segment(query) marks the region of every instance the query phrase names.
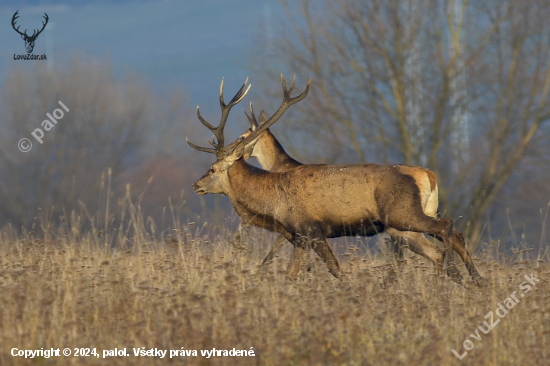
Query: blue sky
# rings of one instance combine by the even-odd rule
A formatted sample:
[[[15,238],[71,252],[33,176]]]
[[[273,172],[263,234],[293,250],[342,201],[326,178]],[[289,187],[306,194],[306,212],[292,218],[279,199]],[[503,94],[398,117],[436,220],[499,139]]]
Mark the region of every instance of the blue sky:
[[[264,33],[271,33],[274,14],[280,11],[276,0],[237,0],[165,1],[21,1],[3,0],[0,6],[0,82],[4,83],[6,70],[13,66],[31,68],[34,61],[13,60],[13,54],[25,54],[24,42],[11,26],[12,15],[18,10],[20,16],[17,22],[21,30],[30,29],[27,33],[32,34],[32,30],[40,27],[45,11],[49,17],[49,22],[44,31],[37,39],[33,54],[47,54],[48,63],[58,66],[76,55],[84,59],[111,62],[114,77],[119,78],[128,73],[138,75],[157,89],[183,88],[187,93],[190,106],[214,102],[221,78],[225,76],[226,84],[232,86],[231,90],[238,87],[250,73],[248,59],[260,27],[264,27]]]

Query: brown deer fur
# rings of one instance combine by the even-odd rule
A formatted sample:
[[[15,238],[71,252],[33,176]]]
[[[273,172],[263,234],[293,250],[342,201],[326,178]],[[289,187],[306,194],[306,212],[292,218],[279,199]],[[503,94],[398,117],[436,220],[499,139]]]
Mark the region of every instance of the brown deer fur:
[[[275,137],[270,131],[266,129],[255,142],[246,146],[244,158],[255,157],[264,169],[275,172],[283,172],[303,165],[288,155]],[[398,246],[392,247],[402,259],[402,252],[399,245],[405,244],[414,252],[431,260],[437,268],[442,266],[444,258],[443,252],[420,233],[412,232],[403,232],[390,228],[386,230],[393,242],[397,242]],[[425,198],[421,203],[427,216],[436,217],[438,205],[438,192],[435,174],[428,170],[419,167],[405,166],[400,166],[401,170],[413,178],[424,193]],[[475,278],[479,276],[471,259],[465,248],[461,247],[460,233],[455,232],[454,235],[458,237],[453,240],[453,246],[467,265],[470,272]],[[285,240],[284,236],[279,236],[263,262],[263,264],[273,259],[278,249],[284,244]],[[241,136],[245,137],[252,133],[250,129]],[[252,126],[254,121],[249,117]],[[252,116],[253,111],[251,107]]]

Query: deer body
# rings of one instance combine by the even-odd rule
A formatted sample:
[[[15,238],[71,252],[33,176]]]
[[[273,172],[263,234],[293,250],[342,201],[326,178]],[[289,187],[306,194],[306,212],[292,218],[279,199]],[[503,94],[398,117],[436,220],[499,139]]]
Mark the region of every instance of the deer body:
[[[286,227],[297,229],[308,222],[321,222],[327,237],[335,237],[349,235],[373,235],[382,232],[386,226],[392,227],[396,226],[403,227],[403,223],[409,221],[408,216],[419,214],[419,209],[425,215],[422,209],[430,199],[431,191],[430,186],[420,189],[414,177],[410,175],[410,167],[396,165],[392,166],[371,164],[359,165],[303,165],[289,171],[280,173],[267,173],[241,161],[237,161],[228,172],[230,184],[227,194],[234,204],[243,205],[255,215],[267,214]]]
[[[265,171],[248,164],[241,157],[226,167],[223,161],[213,164],[214,172],[208,172],[194,184],[194,191],[200,194],[208,192],[228,195],[237,213],[245,223],[278,232],[302,251],[306,251],[308,247],[302,238],[309,238],[313,243],[325,242],[321,245],[313,244],[315,251],[329,251],[320,255],[325,257],[331,271],[335,276],[339,276],[339,266],[326,238],[353,235],[371,236],[390,228],[402,231],[426,232],[450,243],[448,237],[453,229],[451,220],[439,219],[428,216],[424,211],[422,202],[430,202],[431,186],[420,189],[411,173],[417,173],[409,167],[397,165],[393,166],[372,164],[358,165],[303,165],[285,172],[274,173]],[[292,268],[300,265],[290,262]],[[213,174],[225,170],[225,174]],[[293,262],[300,260],[293,258]]]
[[[276,172],[287,171],[304,165],[288,155],[275,137],[270,131],[266,130],[260,136],[254,145],[247,146],[244,158],[255,157],[263,168]],[[401,259],[403,255],[399,244],[406,244],[410,250],[431,260],[436,269],[442,267],[444,259],[443,252],[420,233],[407,231],[400,231],[390,227],[385,231],[397,245],[392,245],[393,250]],[[415,182],[421,196],[421,204],[425,214],[432,217],[437,217],[438,203],[438,189],[435,174],[429,170],[414,166],[394,165],[393,167],[402,174],[410,176]],[[385,230],[381,226],[371,225],[374,230],[368,231],[363,224],[354,230],[351,226],[332,231],[326,235],[330,237],[351,236],[369,236],[378,234]],[[453,236],[453,247],[459,254],[465,263],[470,274],[475,278],[480,277],[465,247],[461,245],[463,243],[462,234],[455,232]],[[279,237],[264,260],[263,265],[273,259],[277,251],[285,242],[284,237]],[[256,128],[258,124],[251,105],[251,117],[247,115],[252,128]],[[451,270],[453,277],[460,277],[454,266]],[[247,136],[253,131],[249,129],[243,136]],[[332,204],[327,210],[334,210]],[[351,191],[351,197],[357,197]],[[368,184],[367,180],[362,184]]]

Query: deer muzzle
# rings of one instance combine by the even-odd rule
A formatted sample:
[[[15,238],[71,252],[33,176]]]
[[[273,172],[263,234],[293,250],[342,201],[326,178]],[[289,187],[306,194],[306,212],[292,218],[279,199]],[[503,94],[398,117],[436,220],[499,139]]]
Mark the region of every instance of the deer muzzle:
[[[203,195],[207,194],[207,192],[203,187],[198,184],[200,182],[198,181],[192,185],[193,189],[196,194]]]

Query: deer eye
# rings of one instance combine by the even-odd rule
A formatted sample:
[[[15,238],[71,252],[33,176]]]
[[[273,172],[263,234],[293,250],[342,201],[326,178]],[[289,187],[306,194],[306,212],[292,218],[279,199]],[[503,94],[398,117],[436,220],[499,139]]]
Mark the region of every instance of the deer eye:
[[[216,168],[215,167],[211,167],[211,172],[214,173],[216,172]]]

